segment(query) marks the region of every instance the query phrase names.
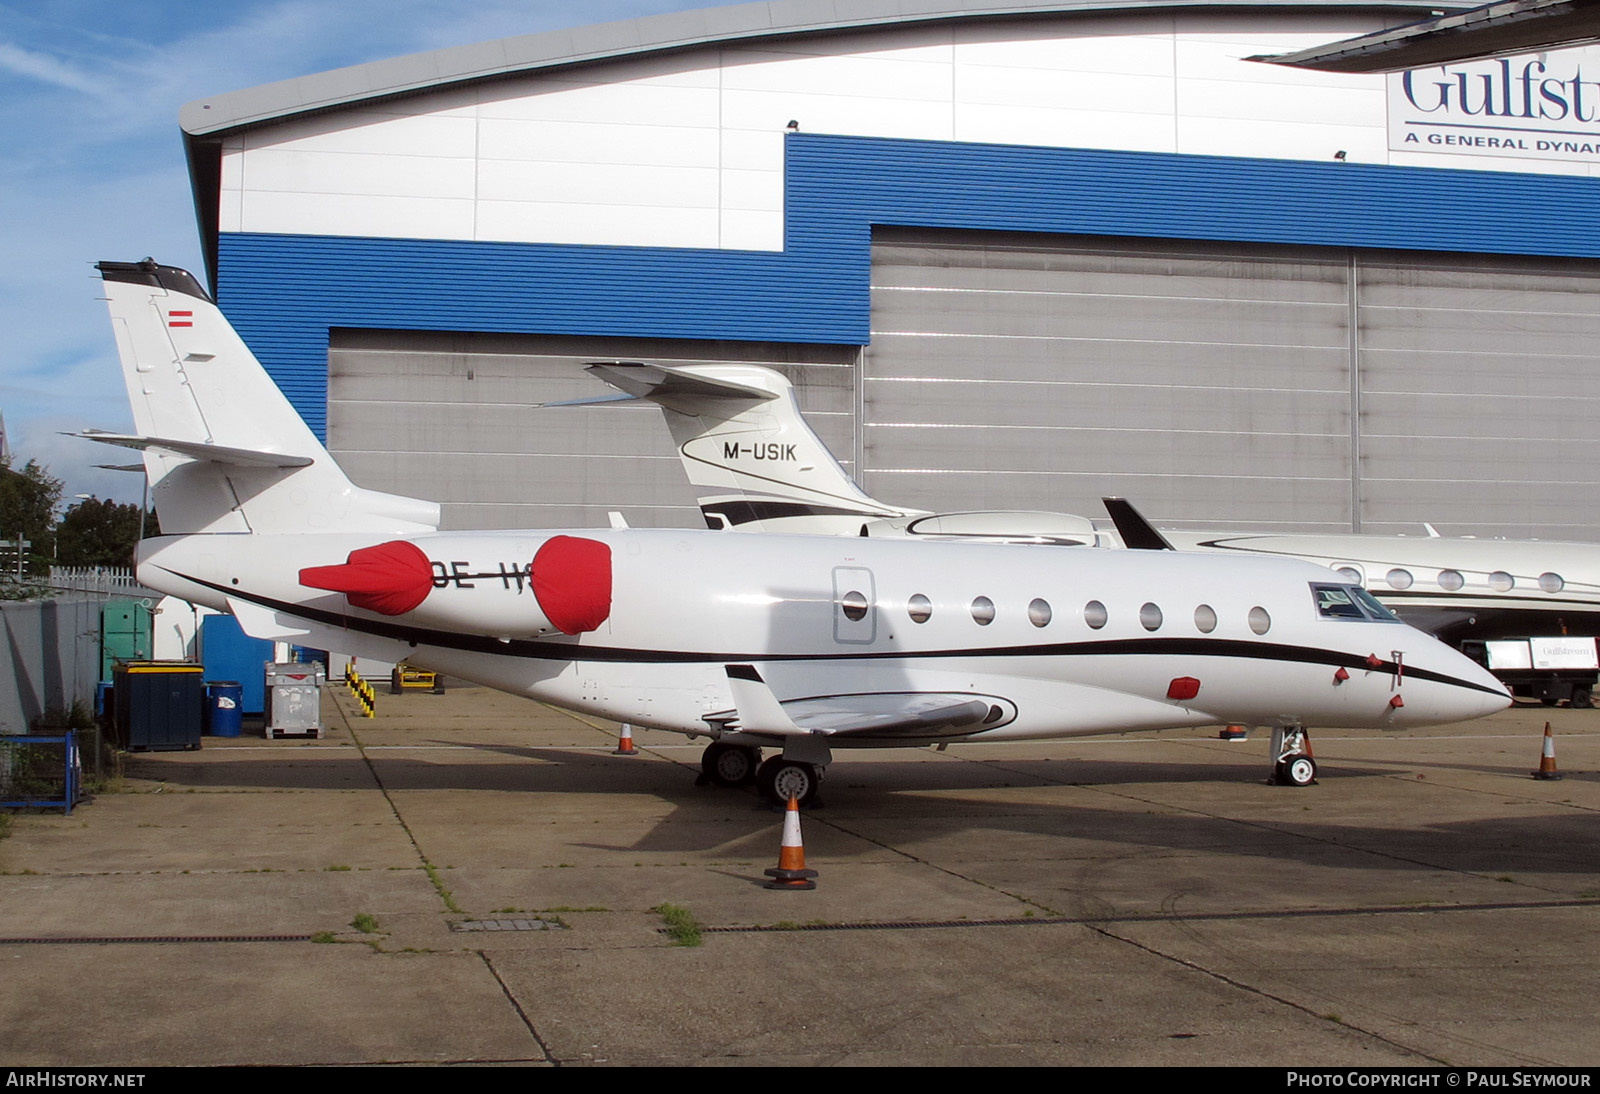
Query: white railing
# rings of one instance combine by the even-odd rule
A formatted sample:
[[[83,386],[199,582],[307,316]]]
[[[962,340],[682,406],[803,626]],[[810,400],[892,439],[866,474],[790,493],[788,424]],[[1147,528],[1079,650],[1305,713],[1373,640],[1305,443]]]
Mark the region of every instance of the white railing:
[[[123,596],[132,597],[161,596],[139,584],[130,567],[71,567],[53,566],[47,579],[32,578],[28,583],[43,586],[51,592],[76,592],[107,596]]]

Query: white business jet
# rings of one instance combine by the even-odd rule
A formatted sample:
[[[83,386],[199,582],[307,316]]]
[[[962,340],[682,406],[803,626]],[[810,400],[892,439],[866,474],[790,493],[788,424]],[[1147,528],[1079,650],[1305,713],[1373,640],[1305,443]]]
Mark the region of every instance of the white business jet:
[[[1326,566],[1350,583],[1361,585],[1407,622],[1454,645],[1464,640],[1545,635],[1600,635],[1600,544],[1440,536],[1425,524],[1427,535],[1289,534],[1156,530],[1128,504],[1109,505],[1117,535],[1098,534],[1091,520],[1070,514],[1002,511],[935,513],[900,508],[865,495],[817,437],[799,411],[788,379],[758,366],[687,365],[669,366],[629,362],[591,364],[587,370],[623,394],[546,405],[589,405],[641,398],[660,405],[690,481],[706,491],[699,501],[708,526],[746,531],[779,531],[873,537],[938,538],[1063,545],[1094,544],[1296,558]]]
[[[414,664],[589,714],[710,738],[703,769],[718,784],[758,783],[769,798],[810,800],[835,749],[1042,738],[1239,722],[1274,727],[1273,767],[1280,782],[1308,785],[1317,768],[1303,746],[1306,725],[1406,728],[1483,716],[1508,706],[1507,692],[1478,665],[1397,620],[1357,586],[1307,563],[1164,552],[1053,550],[986,543],[630,529],[439,532],[436,504],[358,488],[343,474],[190,274],[151,261],[100,264],[137,433],[84,435],[141,451],[165,534],[140,545],[137,573],[146,586],[235,615],[247,634]]]

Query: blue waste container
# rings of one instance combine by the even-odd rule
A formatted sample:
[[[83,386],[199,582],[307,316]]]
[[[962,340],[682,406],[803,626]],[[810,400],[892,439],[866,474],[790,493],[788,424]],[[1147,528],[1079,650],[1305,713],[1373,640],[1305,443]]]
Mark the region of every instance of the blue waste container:
[[[209,734],[219,737],[240,737],[242,729],[243,688],[241,683],[234,681],[215,681],[207,683],[207,713],[209,717]]]

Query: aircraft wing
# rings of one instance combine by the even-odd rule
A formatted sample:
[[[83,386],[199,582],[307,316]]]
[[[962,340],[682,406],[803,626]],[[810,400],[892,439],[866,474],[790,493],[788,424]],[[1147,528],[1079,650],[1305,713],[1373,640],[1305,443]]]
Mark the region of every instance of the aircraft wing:
[[[938,693],[875,693],[824,697],[796,700],[783,704],[785,712],[801,730],[845,735],[926,737],[947,730],[968,732],[980,725],[989,712],[991,704],[970,695]]]
[[[809,697],[780,702],[753,665],[729,665],[726,669],[736,709],[707,716],[706,720],[739,731],[764,734],[926,738],[932,736],[961,736],[981,725],[992,709],[990,702],[970,694],[925,692],[881,692]]]

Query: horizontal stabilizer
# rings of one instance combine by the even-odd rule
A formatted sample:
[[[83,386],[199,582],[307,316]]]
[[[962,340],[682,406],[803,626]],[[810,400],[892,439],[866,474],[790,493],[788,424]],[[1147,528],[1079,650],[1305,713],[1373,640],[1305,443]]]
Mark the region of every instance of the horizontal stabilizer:
[[[590,363],[585,370],[634,399],[653,399],[680,397],[695,399],[729,399],[769,401],[778,397],[778,392],[705,372],[684,368],[635,362]]]
[[[297,468],[309,466],[315,461],[309,457],[216,445],[207,443],[112,433],[98,430],[90,429],[66,435],[137,450],[160,449],[203,461],[231,466],[254,467]]]

